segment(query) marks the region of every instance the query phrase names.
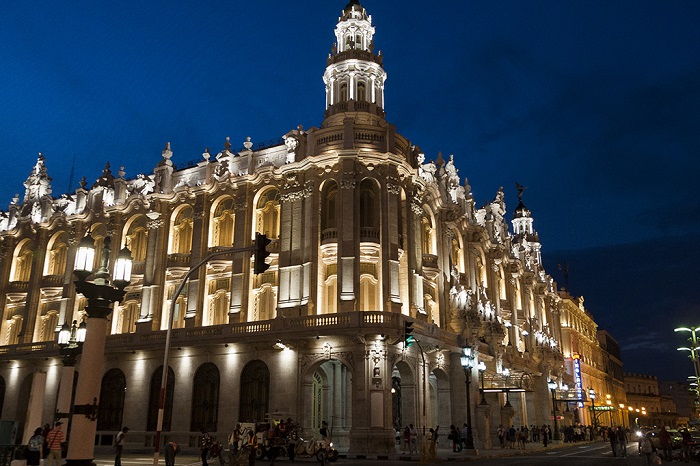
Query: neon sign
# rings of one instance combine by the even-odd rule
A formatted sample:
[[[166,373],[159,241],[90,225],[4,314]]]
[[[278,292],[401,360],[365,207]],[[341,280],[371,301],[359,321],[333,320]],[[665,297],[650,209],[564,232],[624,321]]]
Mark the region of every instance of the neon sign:
[[[574,353],[573,356],[574,370],[574,374],[576,393],[578,400],[582,400],[582,385],[581,370],[580,361],[581,357],[578,353]],[[579,409],[584,407],[583,401],[578,401],[577,406]]]

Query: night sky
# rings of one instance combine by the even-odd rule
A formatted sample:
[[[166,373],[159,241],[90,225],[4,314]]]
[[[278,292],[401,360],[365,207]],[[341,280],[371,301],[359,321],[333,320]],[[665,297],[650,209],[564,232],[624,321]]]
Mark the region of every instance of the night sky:
[[[700,306],[696,299],[700,213],[697,158],[700,153],[700,1],[507,1],[443,0],[438,2],[364,0],[376,28],[375,45],[385,56],[387,120],[424,151],[429,160],[454,154],[461,178],[467,177],[479,208],[503,185],[511,214],[517,203],[515,181],[527,187],[523,200],[533,214],[548,271],[563,288],[566,282],[556,264],[568,263],[570,291],[581,296],[600,326],[612,332],[622,345],[625,370],[684,380],[693,371],[690,362],[674,350],[685,343],[673,327],[700,324]],[[0,184],[0,209],[6,210],[14,193],[24,194],[23,183],[40,153],[44,153],[55,196],[75,189],[83,175],[91,186],[107,161],[115,172],[124,165],[127,178],[152,171],[167,140],[171,142],[176,165],[199,159],[206,146],[219,153],[228,135],[236,148],[249,136],[255,144],[277,138],[301,124],[306,128],[321,125],[324,108],[323,70],[334,39],[333,29],[346,1],[166,2],[161,0],[108,2],[92,1],[35,1],[6,3],[0,16],[0,149],[5,171]]]

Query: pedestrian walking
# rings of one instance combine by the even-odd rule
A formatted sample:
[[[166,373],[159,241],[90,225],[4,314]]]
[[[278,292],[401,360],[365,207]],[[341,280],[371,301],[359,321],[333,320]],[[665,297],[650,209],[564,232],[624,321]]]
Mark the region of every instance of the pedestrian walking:
[[[49,453],[45,462],[45,466],[61,466],[62,462],[61,452],[62,450],[62,445],[65,441],[65,435],[62,429],[62,422],[58,421],[55,425],[54,429],[50,430],[47,436],[47,442]]]
[[[166,443],[164,451],[165,461],[165,466],[175,466],[175,459],[176,455],[180,453],[181,449],[179,445],[175,442],[171,441]]]
[[[43,428],[41,434],[44,439],[43,450],[43,458],[45,459],[48,457],[49,451],[47,440],[48,433],[50,432],[51,428],[50,424],[46,423]]]
[[[251,430],[248,435],[247,445],[249,449],[249,466],[255,466],[256,452],[258,445],[257,437],[253,431]]]
[[[429,445],[428,456],[431,461],[435,461],[437,457],[437,452],[436,452],[438,440],[438,435],[439,427],[438,425],[435,429],[431,428],[429,429],[430,435],[430,441]]]
[[[663,456],[666,461],[672,461],[672,442],[670,433],[666,430],[665,426],[660,429],[659,435],[659,440],[660,446],[663,452]]]
[[[208,460],[209,452],[211,448],[212,444],[212,440],[210,434],[205,430],[207,429],[202,428],[201,431],[202,436],[201,440],[200,447],[202,466],[208,466]]]
[[[616,439],[617,448],[619,453],[621,457],[627,457],[627,438],[625,433],[623,429],[618,426],[615,433]]]
[[[646,457],[646,462],[647,466],[652,466],[653,462],[652,456],[654,453],[652,444],[648,436],[646,434],[640,438],[639,445],[640,454]]]
[[[116,435],[114,444],[115,452],[115,457],[114,466],[121,466],[121,459],[123,447],[125,436],[128,433],[129,429],[128,427],[123,427],[120,432]]]
[[[26,453],[26,460],[28,466],[39,466],[42,457],[43,449],[44,438],[42,435],[43,427],[38,427],[34,432],[34,433],[28,442]]]
[[[617,437],[615,432],[610,426],[607,431],[607,436],[610,443],[611,448],[613,455],[613,456],[617,456]]]
[[[506,432],[503,426],[499,425],[497,432],[499,442],[500,446],[501,449],[505,448],[505,438]]]
[[[455,425],[450,425],[450,431],[448,435],[448,440],[452,440],[452,444],[453,452],[459,452],[462,450],[461,439],[461,435],[458,431]]]
[[[407,425],[403,431],[402,440],[403,438],[402,453],[406,453],[407,449],[410,451],[411,434],[410,429]]]
[[[543,425],[541,429],[541,433],[543,441],[543,446],[546,448],[548,445],[549,435],[548,437],[547,430],[547,426],[545,425]]]
[[[322,421],[322,425],[319,432],[321,436],[323,441],[326,443],[327,447],[330,447],[330,435],[329,431],[328,424],[326,421]]]

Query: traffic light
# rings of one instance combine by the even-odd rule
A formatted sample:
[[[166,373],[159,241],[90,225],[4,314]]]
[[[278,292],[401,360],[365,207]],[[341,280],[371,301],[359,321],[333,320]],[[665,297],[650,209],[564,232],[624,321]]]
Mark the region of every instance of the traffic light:
[[[414,336],[412,334],[414,330],[413,327],[413,322],[405,321],[404,324],[404,348],[407,348],[411,346],[416,340]]]
[[[259,274],[264,272],[271,266],[266,262],[266,258],[271,254],[267,250],[267,246],[272,242],[265,234],[257,233],[256,234],[254,254],[254,274]]]

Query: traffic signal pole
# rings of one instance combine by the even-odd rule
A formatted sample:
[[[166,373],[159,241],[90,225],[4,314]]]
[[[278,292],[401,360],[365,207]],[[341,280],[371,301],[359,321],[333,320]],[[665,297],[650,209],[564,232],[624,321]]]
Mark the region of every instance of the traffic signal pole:
[[[154,442],[154,449],[153,466],[157,466],[159,460],[160,440],[163,424],[165,400],[169,362],[170,343],[172,333],[174,310],[177,299],[182,292],[187,282],[194,273],[198,271],[200,267],[208,262],[213,258],[219,256],[250,251],[255,251],[257,256],[260,245],[257,241],[258,236],[262,236],[267,241],[262,247],[264,251],[270,240],[264,235],[256,233],[256,243],[250,246],[241,248],[229,248],[210,253],[198,263],[189,270],[182,279],[173,296],[170,305],[170,311],[168,319],[168,325],[166,336],[163,367],[161,381],[157,426]]]

